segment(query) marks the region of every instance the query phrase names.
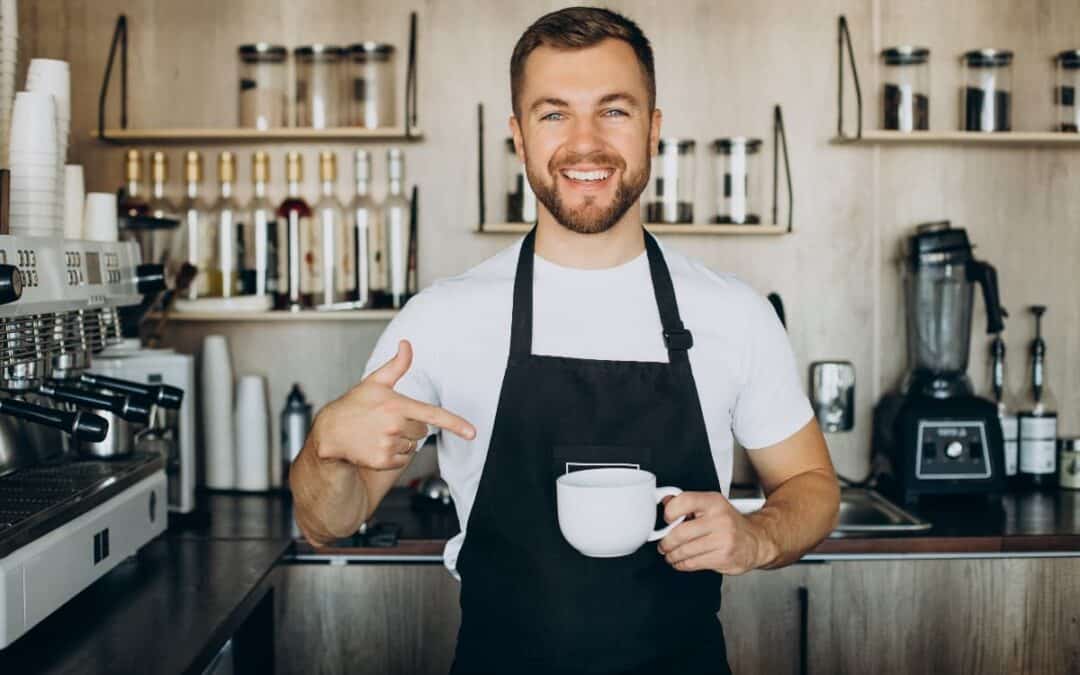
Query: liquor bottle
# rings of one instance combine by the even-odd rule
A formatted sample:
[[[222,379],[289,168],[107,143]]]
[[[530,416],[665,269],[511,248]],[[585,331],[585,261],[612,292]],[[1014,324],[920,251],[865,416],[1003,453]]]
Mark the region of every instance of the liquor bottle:
[[[216,276],[212,276],[212,284],[218,284],[211,290],[221,297],[232,297],[238,294],[239,260],[237,242],[241,239],[243,227],[240,221],[240,208],[235,198],[235,183],[236,171],[234,154],[228,151],[224,151],[219,154],[218,162],[219,196],[212,209],[212,217],[216,227],[218,256],[214,262]]]
[[[211,219],[209,209],[198,193],[203,176],[202,158],[199,152],[190,151],[185,154],[184,179],[184,195],[177,209],[181,217],[180,242],[174,249],[176,258],[184,260],[196,268],[197,272],[188,290],[187,297],[193,299],[204,297],[213,297],[213,273],[212,268],[217,257],[217,246],[216,227]],[[220,280],[216,286],[220,288]],[[220,289],[216,293],[220,297]]]
[[[147,197],[147,192],[142,182],[143,178],[142,156],[139,150],[132,149],[125,152],[124,169],[124,184],[120,191],[120,200],[118,206],[118,213],[120,218],[125,218],[143,216],[149,214],[149,207]]]
[[[371,155],[367,150],[357,149],[354,156],[356,187],[356,193],[348,208],[354,246],[355,276],[351,298],[357,307],[366,308],[374,306],[373,291],[373,272],[382,261],[379,257],[381,250],[382,230],[378,226],[377,216],[378,208],[371,194]]]
[[[289,152],[286,157],[287,198],[279,205],[277,212],[279,227],[279,285],[276,306],[280,309],[300,310],[304,305],[304,294],[312,282],[307,277],[312,262],[304,259],[308,252],[308,243],[311,238],[311,208],[301,196],[300,189],[303,178],[302,156],[297,152]]]
[[[1015,487],[1019,481],[1018,470],[1018,447],[1019,433],[1018,404],[1009,385],[1006,364],[1006,346],[999,332],[991,342],[990,378],[992,399],[996,404],[1002,429],[1004,442],[1005,478],[1010,487]]]
[[[1046,370],[1046,346],[1041,334],[1041,319],[1046,310],[1046,306],[1032,306],[1031,310],[1036,319],[1036,336],[1031,345],[1031,359],[1029,367],[1028,385],[1019,416],[1019,472],[1027,485],[1040,489],[1056,486],[1056,461],[1057,413],[1056,401],[1047,383]]]
[[[245,210],[245,218],[248,225],[244,230],[243,263],[241,274],[242,293],[260,295],[269,294],[272,298],[278,291],[277,239],[278,233],[276,210],[268,198],[268,184],[270,180],[270,170],[269,157],[266,152],[256,151],[252,157],[253,196]]]
[[[176,207],[166,196],[165,191],[168,176],[167,157],[164,152],[157,151],[151,154],[151,184],[147,214],[156,219],[178,219]],[[154,225],[148,234],[151,250],[146,262],[165,263],[169,258],[174,233],[172,228]]]
[[[332,152],[321,152],[319,157],[320,187],[320,197],[314,208],[320,253],[318,257],[321,264],[318,270],[314,291],[316,305],[327,307],[348,302],[355,272],[353,243],[349,228],[346,223],[344,208],[336,195],[337,179],[336,154]]]
[[[404,193],[404,161],[403,152],[398,148],[390,148],[388,152],[388,192],[381,209],[380,223],[383,230],[385,259],[385,275],[389,297],[389,307],[400,308],[408,298],[408,260],[410,248],[410,204]]]

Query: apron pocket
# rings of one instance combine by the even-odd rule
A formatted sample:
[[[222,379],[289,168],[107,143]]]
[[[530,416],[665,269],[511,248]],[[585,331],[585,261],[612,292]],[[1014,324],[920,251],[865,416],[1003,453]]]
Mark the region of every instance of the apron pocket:
[[[575,471],[600,468],[631,468],[652,471],[652,448],[640,447],[593,445],[560,445],[552,447],[552,467],[554,478]]]

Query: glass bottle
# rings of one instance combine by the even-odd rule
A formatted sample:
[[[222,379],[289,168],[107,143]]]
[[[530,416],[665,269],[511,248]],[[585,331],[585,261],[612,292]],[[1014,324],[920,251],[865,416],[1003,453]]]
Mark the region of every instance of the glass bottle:
[[[142,182],[143,178],[142,156],[139,150],[131,149],[125,153],[124,170],[124,185],[120,192],[120,201],[118,207],[119,218],[137,217],[147,215],[149,211],[147,192]]]
[[[321,152],[319,157],[320,171],[320,198],[314,208],[317,225],[313,230],[317,230],[320,253],[318,257],[321,263],[314,289],[314,305],[330,306],[348,302],[354,274],[353,254],[353,240],[346,222],[343,206],[336,195],[337,181],[336,154],[332,152]]]
[[[996,334],[991,343],[990,378],[992,399],[996,404],[1002,428],[1004,444],[1005,478],[1010,485],[1015,485],[1018,481],[1018,448],[1019,432],[1018,403],[1009,385],[1006,364],[1006,346],[1000,334]]]
[[[312,210],[301,195],[300,186],[303,179],[302,155],[298,152],[289,152],[286,156],[287,196],[277,209],[280,248],[278,260],[279,268],[279,286],[276,307],[295,311],[304,307],[304,294],[312,282],[307,277],[308,262],[304,260],[307,244],[310,238]]]
[[[252,157],[253,195],[245,210],[245,218],[248,225],[243,231],[243,261],[241,265],[240,283],[242,293],[260,295],[269,294],[273,297],[278,291],[277,241],[278,233],[276,210],[268,197],[268,184],[270,180],[270,166],[268,153],[257,150]]]
[[[212,220],[207,205],[200,197],[199,190],[203,176],[202,157],[198,151],[190,151],[185,154],[184,176],[185,180],[184,195],[177,208],[181,217],[180,243],[174,247],[177,259],[182,259],[197,269],[197,273],[192,281],[187,293],[188,299],[213,296],[213,265],[217,255],[217,247],[216,226]]]
[[[1032,343],[1028,377],[1028,387],[1020,407],[1019,424],[1019,472],[1025,484],[1039,489],[1053,487],[1056,483],[1056,469],[1057,407],[1055,398],[1047,385],[1045,358],[1046,346],[1041,334],[1041,319],[1046,310],[1046,306],[1032,306],[1031,310],[1036,319],[1036,336]]]
[[[355,274],[351,298],[357,307],[368,308],[374,306],[373,293],[373,272],[382,261],[378,257],[381,251],[382,231],[377,222],[377,205],[370,192],[371,172],[371,155],[367,150],[357,149],[354,156],[356,187],[356,193],[349,207],[349,212],[354,246]]]
[[[236,175],[235,156],[231,151],[224,151],[219,154],[218,163],[218,175],[220,188],[219,197],[212,210],[218,238],[218,254],[214,267],[217,272],[216,278],[212,277],[212,283],[218,285],[211,290],[218,296],[227,298],[237,295],[238,268],[240,259],[237,242],[241,240],[243,227],[239,220],[240,208],[235,198],[235,179]]]
[[[398,148],[390,148],[388,152],[388,177],[389,185],[386,199],[382,205],[380,223],[383,229],[384,243],[386,288],[389,293],[389,307],[400,308],[408,298],[408,270],[410,247],[410,203],[404,194],[404,161],[403,152]]]
[[[163,152],[157,151],[151,154],[151,185],[148,204],[147,214],[156,219],[179,220],[176,207],[167,197],[165,193],[168,176],[167,155]],[[165,227],[153,223],[143,239],[149,241],[150,251],[146,262],[165,263],[169,258],[175,227]]]

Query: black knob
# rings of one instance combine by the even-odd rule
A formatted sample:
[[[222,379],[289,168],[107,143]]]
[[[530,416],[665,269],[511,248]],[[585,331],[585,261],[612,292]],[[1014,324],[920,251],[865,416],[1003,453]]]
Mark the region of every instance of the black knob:
[[[156,399],[156,403],[161,406],[168,409],[179,409],[182,403],[184,394],[183,389],[174,386],[162,384],[159,391]]]
[[[141,264],[136,267],[136,283],[137,289],[140,294],[146,295],[158,293],[166,288],[166,280],[164,266],[160,264],[145,263],[147,264]]]
[[[69,431],[75,439],[88,442],[100,442],[104,440],[108,432],[109,427],[107,420],[97,415],[80,411],[75,414]]]
[[[0,264],[0,304],[7,304],[18,300],[21,296],[23,285],[22,275],[19,269],[15,265]]]

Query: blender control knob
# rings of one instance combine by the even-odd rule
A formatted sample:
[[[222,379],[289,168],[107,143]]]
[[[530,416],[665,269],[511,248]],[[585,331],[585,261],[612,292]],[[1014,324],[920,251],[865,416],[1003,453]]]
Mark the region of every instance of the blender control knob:
[[[166,286],[164,266],[160,264],[139,264],[136,269],[135,278],[138,292],[143,295],[150,295],[164,290]]]
[[[15,265],[0,264],[0,304],[7,304],[15,301],[20,298],[23,287],[23,282],[20,270]]]
[[[963,444],[958,441],[953,441],[946,446],[945,455],[951,459],[956,459],[962,456],[964,451]]]

